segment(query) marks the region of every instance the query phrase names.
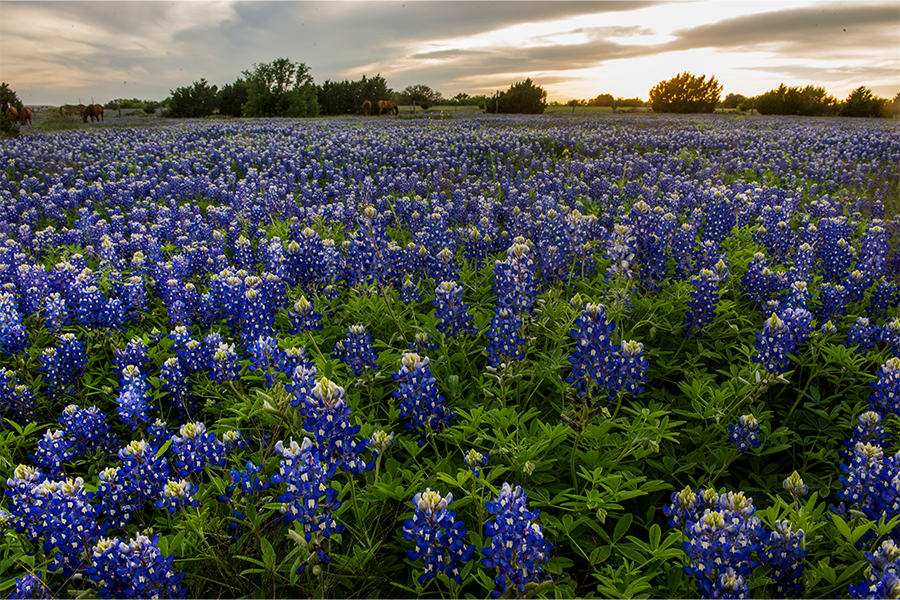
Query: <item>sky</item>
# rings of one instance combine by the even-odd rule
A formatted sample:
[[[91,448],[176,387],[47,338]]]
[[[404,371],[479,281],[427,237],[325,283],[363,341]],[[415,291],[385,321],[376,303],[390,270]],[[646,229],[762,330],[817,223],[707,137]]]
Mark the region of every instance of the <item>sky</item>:
[[[879,96],[891,98],[900,91],[900,2],[808,2],[740,1],[620,2],[462,1],[276,2],[192,1],[170,2],[19,2],[0,0],[0,75],[27,105],[48,105],[129,98],[163,100],[171,91],[201,78],[222,87],[256,65],[282,57],[307,64],[316,83],[382,75],[397,92],[410,85],[425,84],[449,98],[457,94],[492,94],[528,77],[548,91],[548,100],[591,99],[602,93],[647,100],[649,88],[684,71],[715,77],[727,93],[757,95],[778,86],[820,85],[839,100],[863,84]]]

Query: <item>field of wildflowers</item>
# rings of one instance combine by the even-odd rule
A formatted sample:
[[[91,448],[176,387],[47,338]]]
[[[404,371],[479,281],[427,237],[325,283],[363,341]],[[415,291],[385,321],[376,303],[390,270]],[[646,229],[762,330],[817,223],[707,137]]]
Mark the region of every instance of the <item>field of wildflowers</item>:
[[[571,118],[556,115],[533,118],[470,116],[439,120],[274,120],[189,122],[152,128],[105,128],[26,135],[0,146],[0,482],[0,593],[12,598],[41,597],[898,597],[900,589],[900,456],[895,456],[900,410],[900,187],[900,129],[894,122],[645,115]]]

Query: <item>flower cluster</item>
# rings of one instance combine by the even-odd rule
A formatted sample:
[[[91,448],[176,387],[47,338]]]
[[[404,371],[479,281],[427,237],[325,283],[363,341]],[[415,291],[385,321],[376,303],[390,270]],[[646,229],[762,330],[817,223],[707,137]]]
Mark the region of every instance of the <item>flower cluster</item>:
[[[751,448],[758,448],[762,444],[759,438],[760,432],[760,427],[758,421],[751,413],[740,417],[737,425],[729,424],[729,441],[735,444],[740,453],[744,453]]]
[[[643,391],[642,384],[648,380],[645,373],[649,365],[643,355],[643,345],[634,341],[624,341],[617,346],[612,344],[611,335],[616,326],[606,321],[606,310],[603,305],[588,303],[575,323],[576,328],[571,330],[571,334],[576,340],[576,348],[568,359],[571,365],[571,374],[564,380],[572,385],[582,402],[593,403],[614,398],[622,391],[638,395]]]
[[[784,373],[788,370],[790,354],[796,354],[801,344],[806,341],[810,332],[811,314],[805,309],[789,309],[783,311],[781,316],[775,313],[765,322],[763,332],[756,334],[757,341],[754,346],[758,353],[750,358],[755,362],[762,364],[767,371],[774,374]]]
[[[307,416],[302,426],[315,437],[320,457],[324,462],[340,470],[354,474],[359,474],[371,469],[375,465],[366,463],[360,456],[367,446],[367,440],[355,441],[355,437],[359,432],[362,426],[350,424],[351,411],[345,400],[345,389],[322,377],[302,398],[301,412]]]
[[[412,500],[415,510],[413,518],[405,521],[403,527],[403,538],[416,544],[414,550],[407,551],[408,559],[414,562],[421,559],[426,567],[424,573],[417,578],[418,582],[424,585],[439,574],[443,573],[458,584],[463,583],[459,570],[460,564],[470,561],[475,551],[474,545],[466,545],[463,540],[466,534],[463,522],[455,520],[456,513],[447,509],[453,498],[452,493],[443,498],[438,492],[427,489],[424,493],[417,493]]]
[[[473,316],[467,313],[468,304],[463,303],[463,289],[457,282],[444,280],[435,289],[435,299],[433,303],[436,308],[436,315],[438,319],[437,329],[448,337],[453,338],[457,337],[461,334],[474,334],[475,331],[471,324]]]
[[[517,590],[518,596],[523,597],[536,586],[549,579],[540,566],[547,561],[553,546],[544,539],[542,528],[534,522],[540,515],[540,510],[528,511],[527,506],[527,495],[520,486],[513,487],[504,482],[499,495],[493,502],[485,502],[486,511],[494,516],[494,521],[485,523],[485,536],[491,539],[490,547],[482,549],[484,557],[480,562],[485,567],[496,570],[497,575],[493,579],[496,588],[490,592],[490,598],[499,598],[505,595],[511,587]]]
[[[348,327],[347,331],[348,339],[336,343],[332,357],[341,360],[349,366],[354,375],[360,376],[369,369],[376,370],[380,368],[376,363],[378,356],[371,347],[371,334],[367,333],[363,325],[357,324]]]
[[[406,430],[419,429],[427,424],[433,432],[438,433],[448,425],[453,416],[452,412],[443,406],[444,399],[435,387],[436,381],[429,369],[429,359],[414,353],[405,353],[401,359],[401,369],[390,377],[399,384],[399,389],[393,392],[393,396],[399,400],[400,418],[409,420],[403,424]],[[428,432],[424,428],[420,432],[419,446],[424,445]]]

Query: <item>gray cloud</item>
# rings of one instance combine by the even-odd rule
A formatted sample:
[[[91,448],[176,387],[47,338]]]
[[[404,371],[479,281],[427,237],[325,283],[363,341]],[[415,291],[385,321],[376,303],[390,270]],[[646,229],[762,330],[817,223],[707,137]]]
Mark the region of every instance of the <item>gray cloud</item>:
[[[674,32],[678,40],[662,46],[664,50],[684,50],[700,48],[719,48],[726,49],[775,47],[791,55],[840,56],[849,49],[881,46],[896,55],[900,38],[898,27],[900,8],[896,3],[877,5],[826,4],[803,8],[776,11],[727,19],[715,23]]]
[[[422,82],[449,95],[461,90],[506,88],[511,74],[539,74],[542,85],[566,81],[566,73],[627,59],[698,48],[716,48],[726,52],[760,49],[783,54],[790,65],[776,70],[756,69],[762,73],[784,73],[785,80],[801,76],[804,57],[829,58],[835,69],[804,77],[828,83],[868,77],[900,80],[896,59],[900,14],[897,4],[861,5],[827,4],[729,19],[676,32],[677,40],[656,46],[617,44],[618,39],[655,33],[639,22],[631,26],[572,30],[588,37],[582,44],[554,45],[552,35],[539,47],[499,47],[476,51],[448,48],[408,56],[408,47],[435,41],[482,34],[522,23],[534,23],[590,14],[632,11],[659,3],[641,2],[244,2],[204,6],[182,2],[0,2],[0,76],[23,94],[54,103],[69,101],[73,95],[162,98],[172,89],[202,78],[219,85],[229,83],[254,64],[284,57],[307,63],[317,82],[383,73],[395,89]],[[841,66],[855,63],[844,58],[866,52],[874,56],[880,46],[885,57],[869,68]],[[52,31],[38,25],[54,23]]]

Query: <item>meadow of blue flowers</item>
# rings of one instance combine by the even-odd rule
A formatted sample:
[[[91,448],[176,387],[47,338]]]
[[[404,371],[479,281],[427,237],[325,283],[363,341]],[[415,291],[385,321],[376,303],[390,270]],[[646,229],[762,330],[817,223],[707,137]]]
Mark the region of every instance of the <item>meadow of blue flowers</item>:
[[[900,345],[900,127],[891,121],[652,115],[585,117],[532,117],[196,121],[148,128],[111,127],[25,135],[0,145],[0,418],[0,592],[12,598],[130,597],[899,597],[900,588]]]

